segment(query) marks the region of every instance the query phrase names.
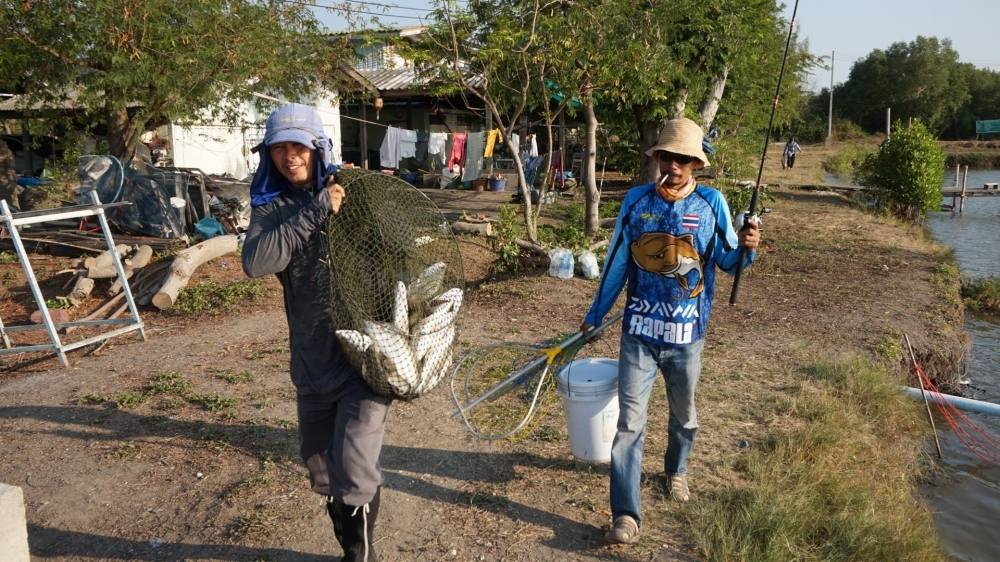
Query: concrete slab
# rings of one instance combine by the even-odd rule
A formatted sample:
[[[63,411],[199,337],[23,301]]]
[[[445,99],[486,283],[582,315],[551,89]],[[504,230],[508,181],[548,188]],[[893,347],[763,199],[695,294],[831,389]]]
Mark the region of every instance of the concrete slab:
[[[29,562],[30,558],[29,551],[23,494],[21,488],[0,483],[0,551],[5,562]]]

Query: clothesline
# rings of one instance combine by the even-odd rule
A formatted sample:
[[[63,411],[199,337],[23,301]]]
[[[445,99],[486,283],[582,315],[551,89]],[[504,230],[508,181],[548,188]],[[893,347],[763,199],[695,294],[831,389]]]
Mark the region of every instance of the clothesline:
[[[502,132],[496,128],[486,131],[449,133],[404,129],[347,115],[317,109],[318,112],[386,128],[387,132],[380,147],[380,164],[386,168],[396,168],[402,158],[417,156],[416,145],[420,136],[424,155],[434,155],[448,171],[459,166],[464,181],[478,176],[481,171],[484,157],[492,157],[494,146],[502,141]],[[538,156],[535,135],[529,135],[529,145],[525,147],[530,156]],[[289,101],[255,91],[250,92],[255,96],[279,103],[289,103]],[[519,134],[513,134],[509,140],[515,151],[520,149]],[[446,139],[452,141],[450,149],[446,146]]]

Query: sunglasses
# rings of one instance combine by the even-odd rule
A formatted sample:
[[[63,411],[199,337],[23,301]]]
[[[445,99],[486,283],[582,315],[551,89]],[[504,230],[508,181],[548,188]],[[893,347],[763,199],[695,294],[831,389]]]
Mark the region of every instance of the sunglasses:
[[[680,165],[686,165],[699,159],[698,158],[691,156],[680,154],[664,151],[658,151],[658,160],[665,163],[672,161]]]

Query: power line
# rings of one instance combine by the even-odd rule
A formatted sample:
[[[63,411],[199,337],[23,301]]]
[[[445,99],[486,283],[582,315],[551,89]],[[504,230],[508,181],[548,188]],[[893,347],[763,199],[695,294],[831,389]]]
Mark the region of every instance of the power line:
[[[370,2],[363,0],[341,0],[351,4],[368,5],[406,10],[422,12],[422,13],[427,13],[431,10],[424,8],[419,8],[394,4],[387,4],[375,2]]]
[[[424,17],[387,13],[382,13],[351,9],[338,6],[330,6],[304,0],[279,0],[280,2],[301,5],[314,8],[323,8],[331,11],[348,13],[349,14],[359,14],[386,17],[424,21]],[[358,3],[371,4],[365,2]]]

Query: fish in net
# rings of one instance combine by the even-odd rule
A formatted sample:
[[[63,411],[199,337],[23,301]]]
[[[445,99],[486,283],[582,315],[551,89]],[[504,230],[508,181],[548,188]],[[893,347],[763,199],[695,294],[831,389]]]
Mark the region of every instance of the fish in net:
[[[460,251],[448,222],[435,205],[423,193],[398,178],[375,172],[345,169],[338,172],[337,180],[345,189],[346,197],[339,213],[331,215],[325,228],[330,282],[330,319],[336,335],[348,358],[375,392],[388,398],[410,400],[429,392],[437,385],[451,366],[453,347],[460,325],[460,313],[465,292],[465,284]]]

